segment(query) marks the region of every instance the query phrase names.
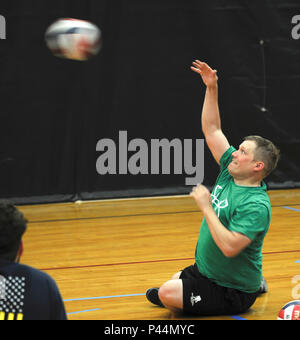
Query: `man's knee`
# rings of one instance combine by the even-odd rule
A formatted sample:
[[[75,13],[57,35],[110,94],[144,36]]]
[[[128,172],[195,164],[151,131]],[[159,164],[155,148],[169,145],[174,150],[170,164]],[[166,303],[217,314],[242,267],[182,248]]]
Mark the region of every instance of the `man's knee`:
[[[162,302],[170,300],[170,299],[173,294],[173,289],[171,284],[168,283],[171,281],[168,281],[162,285],[159,290],[159,297]]]
[[[179,309],[183,309],[183,304],[182,299],[183,301],[182,294],[182,280],[170,280],[163,284],[159,290],[159,297],[162,303],[167,307],[174,307]]]

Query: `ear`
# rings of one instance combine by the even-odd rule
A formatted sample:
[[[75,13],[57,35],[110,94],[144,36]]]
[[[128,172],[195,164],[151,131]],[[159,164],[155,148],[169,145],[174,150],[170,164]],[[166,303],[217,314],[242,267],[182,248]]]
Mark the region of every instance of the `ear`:
[[[23,241],[21,240],[18,252],[16,259],[16,262],[19,263],[20,261],[20,259],[23,253],[24,248],[23,245]]]
[[[254,171],[262,171],[265,167],[265,166],[264,162],[260,161],[259,161],[257,162],[256,163],[254,169]]]

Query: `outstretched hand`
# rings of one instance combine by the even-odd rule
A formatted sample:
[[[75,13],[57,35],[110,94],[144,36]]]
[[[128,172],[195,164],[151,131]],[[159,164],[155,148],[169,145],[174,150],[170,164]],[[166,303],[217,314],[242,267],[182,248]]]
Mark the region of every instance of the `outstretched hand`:
[[[217,74],[217,70],[214,70],[208,65],[204,62],[202,62],[198,60],[197,60],[193,62],[193,66],[191,66],[191,70],[192,70],[200,75],[201,75],[202,79],[204,83],[207,87],[212,87],[217,85],[218,79]]]

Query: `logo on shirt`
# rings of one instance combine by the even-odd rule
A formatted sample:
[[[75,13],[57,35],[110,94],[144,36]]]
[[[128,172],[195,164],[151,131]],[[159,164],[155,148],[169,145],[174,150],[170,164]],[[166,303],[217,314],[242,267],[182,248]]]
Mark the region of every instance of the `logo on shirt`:
[[[25,293],[25,277],[11,277],[11,276],[7,278],[1,277],[0,284],[0,320],[23,320],[24,297]]]
[[[214,205],[216,209],[215,210],[217,214],[218,218],[220,215],[220,210],[225,208],[229,206],[228,200],[227,199],[220,201],[218,198],[218,197],[220,194],[222,189],[223,189],[220,185],[216,185],[216,186],[212,194],[211,193],[212,201],[213,207]]]

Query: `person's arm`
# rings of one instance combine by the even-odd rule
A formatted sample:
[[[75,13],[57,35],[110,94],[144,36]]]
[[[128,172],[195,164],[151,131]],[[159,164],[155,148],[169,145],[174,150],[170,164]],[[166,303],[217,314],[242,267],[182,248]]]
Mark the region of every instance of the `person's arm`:
[[[195,200],[198,206],[203,213],[211,234],[215,242],[218,247],[226,257],[235,257],[245,248],[251,243],[251,239],[244,235],[240,233],[228,230],[220,221],[218,217],[212,207],[211,202],[211,198],[210,193],[204,185],[199,185],[194,188],[191,195]]]
[[[218,101],[218,82],[217,71],[210,68],[206,63],[196,60],[191,68],[195,72],[201,76],[203,81],[206,86],[206,93],[202,113],[202,130],[209,148],[218,164],[220,163],[220,159],[225,152],[230,146],[228,141],[222,131],[221,126],[221,122]]]
[[[68,320],[66,312],[64,303],[60,292],[56,282],[52,277],[48,276],[46,277],[48,277],[49,297],[49,301],[50,307],[49,305],[50,314],[49,316],[50,320],[55,321],[63,321]]]

